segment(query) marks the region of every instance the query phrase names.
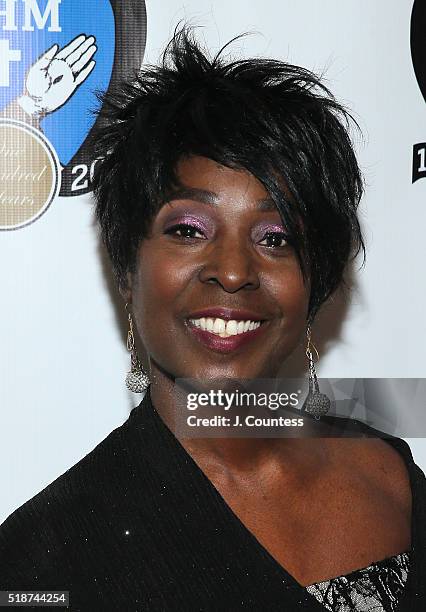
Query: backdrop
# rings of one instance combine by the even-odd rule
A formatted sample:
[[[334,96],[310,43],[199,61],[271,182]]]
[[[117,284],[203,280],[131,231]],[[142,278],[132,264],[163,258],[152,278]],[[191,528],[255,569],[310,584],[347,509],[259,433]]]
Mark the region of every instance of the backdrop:
[[[1,368],[0,521],[82,457],[124,420],[142,397],[129,395],[123,381],[130,362],[125,346],[126,329],[124,309],[112,280],[93,218],[90,181],[94,163],[88,152],[94,120],[95,89],[105,89],[144,62],[155,63],[180,19],[202,26],[199,33],[213,53],[237,33],[253,32],[233,46],[235,55],[257,55],[281,58],[324,74],[326,84],[353,112],[365,135],[355,142],[368,187],[360,211],[367,244],[367,265],[359,271],[359,261],[352,270],[352,294],[338,295],[323,312],[312,335],[322,355],[316,371],[323,377],[424,377],[425,324],[424,229],[426,225],[426,60],[426,9],[419,0],[321,0],[273,0],[157,1],[127,0],[0,0],[0,158]],[[416,461],[426,469],[426,445],[423,438],[409,439]]]

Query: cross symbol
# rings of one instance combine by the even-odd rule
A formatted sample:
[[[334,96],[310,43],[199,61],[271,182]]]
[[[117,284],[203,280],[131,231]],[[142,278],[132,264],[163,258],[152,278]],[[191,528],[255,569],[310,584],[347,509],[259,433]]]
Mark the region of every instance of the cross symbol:
[[[10,41],[8,39],[0,40],[0,86],[4,86],[8,87],[10,84],[10,62],[17,61],[21,61],[21,50],[16,50],[10,49],[9,45]]]

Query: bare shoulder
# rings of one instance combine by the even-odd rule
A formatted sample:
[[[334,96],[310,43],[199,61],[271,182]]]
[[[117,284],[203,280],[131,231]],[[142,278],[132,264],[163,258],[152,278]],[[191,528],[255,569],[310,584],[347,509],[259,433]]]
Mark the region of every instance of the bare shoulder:
[[[368,472],[371,479],[376,481],[378,486],[387,492],[387,494],[409,512],[411,512],[412,495],[409,476],[407,467],[403,458],[398,451],[387,442],[379,438],[367,438],[357,440],[361,443],[359,446],[359,460],[363,468]]]
[[[400,453],[390,444],[381,438],[356,438],[350,439],[346,438],[341,440],[335,445],[337,456],[341,456],[343,463],[367,483],[372,493],[377,492],[377,496],[382,500],[386,500],[399,509],[402,514],[411,517],[412,495],[408,470],[404,460]]]

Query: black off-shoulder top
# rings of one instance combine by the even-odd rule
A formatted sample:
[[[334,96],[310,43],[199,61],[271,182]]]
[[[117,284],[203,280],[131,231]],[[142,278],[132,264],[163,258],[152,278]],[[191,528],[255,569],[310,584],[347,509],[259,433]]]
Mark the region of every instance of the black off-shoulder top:
[[[348,575],[306,587],[299,584],[268,552],[235,515],[202,471],[164,423],[154,408],[148,391],[141,403],[121,426],[114,430],[84,458],[9,516],[0,528],[0,590],[69,590],[70,610],[90,612],[161,611],[232,611],[236,610],[334,612],[361,611],[424,612],[426,608],[426,477],[414,462],[408,444],[400,439],[382,435],[402,456],[409,474],[413,499],[412,518],[412,543],[411,550]],[[365,425],[359,424],[368,435],[378,435]]]

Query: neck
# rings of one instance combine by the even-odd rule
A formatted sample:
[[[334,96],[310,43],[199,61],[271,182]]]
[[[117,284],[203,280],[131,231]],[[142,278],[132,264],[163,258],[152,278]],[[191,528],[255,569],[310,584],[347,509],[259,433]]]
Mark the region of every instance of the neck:
[[[150,392],[152,403],[161,418],[185,449],[202,469],[207,468],[211,471],[227,470],[237,472],[253,472],[275,463],[289,477],[303,478],[307,473],[311,476],[319,470],[329,461],[329,445],[327,440],[319,437],[299,438],[241,438],[219,437],[190,438],[181,436],[176,427],[176,418],[183,413],[177,414],[177,390],[174,380],[156,368],[151,368],[151,379]]]

